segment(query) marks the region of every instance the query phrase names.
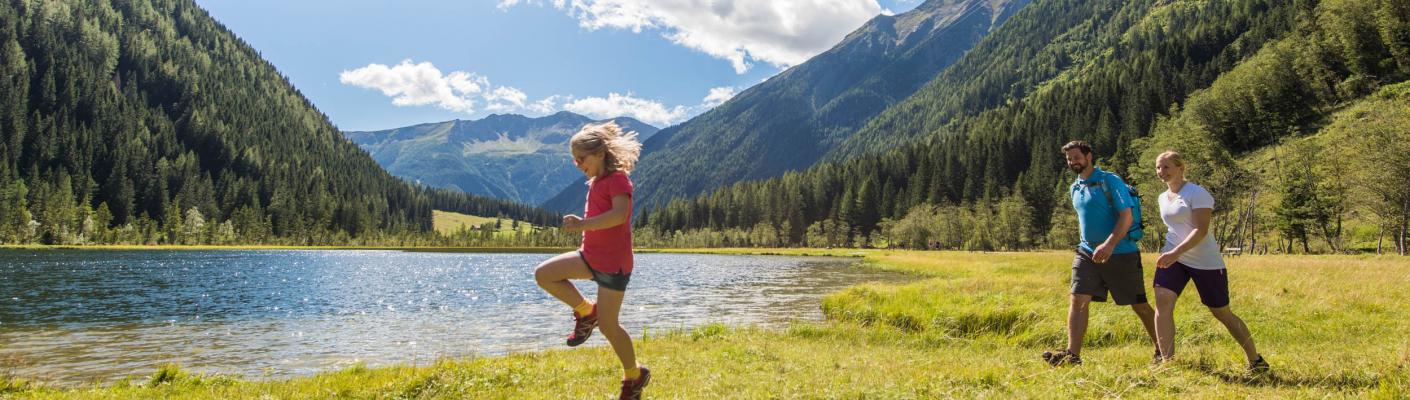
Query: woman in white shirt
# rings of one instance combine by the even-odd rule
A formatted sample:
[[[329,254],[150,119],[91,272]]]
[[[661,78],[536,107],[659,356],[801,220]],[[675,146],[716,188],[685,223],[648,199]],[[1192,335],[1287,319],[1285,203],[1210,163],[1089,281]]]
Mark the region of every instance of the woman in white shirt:
[[[1155,321],[1158,345],[1157,362],[1169,361],[1174,355],[1174,327],[1173,312],[1176,301],[1188,282],[1193,281],[1203,303],[1229,331],[1246,353],[1249,372],[1266,373],[1270,367],[1257,351],[1246,324],[1230,310],[1227,272],[1218,247],[1209,228],[1215,200],[1204,188],[1185,180],[1185,167],[1179,153],[1167,150],[1156,158],[1156,174],[1169,188],[1159,196],[1160,215],[1168,230],[1161,256],[1157,259],[1154,286],[1156,301],[1156,314]]]

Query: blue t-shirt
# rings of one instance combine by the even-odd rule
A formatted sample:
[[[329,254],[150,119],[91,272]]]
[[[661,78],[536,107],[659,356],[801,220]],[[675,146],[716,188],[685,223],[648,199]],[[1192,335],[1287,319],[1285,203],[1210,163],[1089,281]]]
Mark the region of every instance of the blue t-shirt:
[[[1081,239],[1080,247],[1090,253],[1095,252],[1094,248],[1106,240],[1112,233],[1115,228],[1117,212],[1132,208],[1136,200],[1131,197],[1127,190],[1113,190],[1126,187],[1124,181],[1117,175],[1096,168],[1086,181],[1078,177],[1070,187],[1071,199],[1079,220]],[[1135,242],[1130,239],[1128,229],[1128,236],[1120,241],[1112,254],[1122,254],[1139,252],[1139,248]],[[1112,189],[1111,201],[1115,202],[1114,208],[1103,189]],[[1135,222],[1133,218],[1132,224],[1134,229]]]

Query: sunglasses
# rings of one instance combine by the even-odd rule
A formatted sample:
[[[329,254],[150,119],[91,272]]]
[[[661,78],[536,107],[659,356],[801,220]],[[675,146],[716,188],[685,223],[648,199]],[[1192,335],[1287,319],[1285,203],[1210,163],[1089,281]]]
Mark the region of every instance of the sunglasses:
[[[579,156],[573,156],[573,161],[575,165],[580,165],[589,157],[593,156],[594,155],[583,155]]]

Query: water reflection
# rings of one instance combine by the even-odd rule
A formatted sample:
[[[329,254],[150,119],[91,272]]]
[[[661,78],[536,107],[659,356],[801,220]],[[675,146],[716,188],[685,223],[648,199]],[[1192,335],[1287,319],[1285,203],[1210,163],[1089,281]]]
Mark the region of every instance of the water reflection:
[[[174,362],[194,371],[272,378],[306,374],[362,363],[372,366],[560,347],[571,324],[567,309],[535,286],[531,271],[547,254],[472,254],[381,251],[32,251],[0,250],[0,372],[64,384],[146,375],[163,363]],[[856,268],[846,259],[750,256],[639,254],[622,321],[635,334],[695,326],[710,322],[775,326],[794,319],[821,319],[818,302],[821,295],[861,281],[905,279],[900,275]],[[579,284],[588,296],[595,295],[595,284]],[[588,345],[606,345],[600,335],[594,335]]]

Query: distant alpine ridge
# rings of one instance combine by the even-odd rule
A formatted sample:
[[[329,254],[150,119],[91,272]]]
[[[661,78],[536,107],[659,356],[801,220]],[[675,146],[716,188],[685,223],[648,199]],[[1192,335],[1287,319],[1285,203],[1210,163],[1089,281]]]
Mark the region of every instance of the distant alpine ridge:
[[[388,130],[344,132],[346,136],[365,150],[390,173],[408,180],[434,187],[458,190],[473,194],[532,204],[541,203],[582,176],[573,166],[568,144],[570,136],[587,124],[606,122],[570,112],[564,111],[547,116],[535,118],[512,114],[492,115],[479,120],[457,120],[422,124]],[[626,130],[638,132],[639,140],[646,140],[657,132],[658,128],[629,117],[611,118]]]

